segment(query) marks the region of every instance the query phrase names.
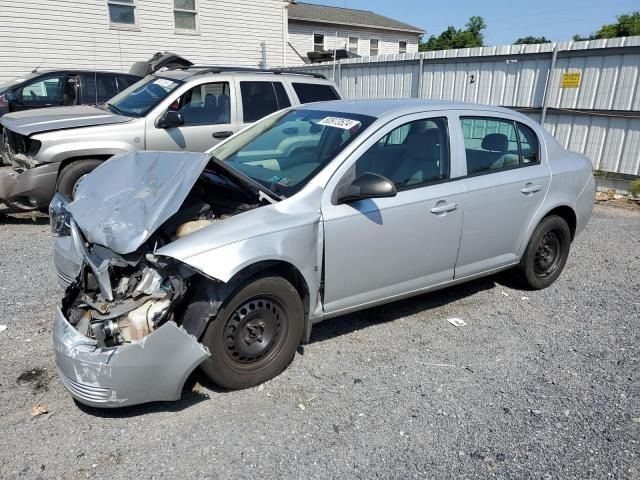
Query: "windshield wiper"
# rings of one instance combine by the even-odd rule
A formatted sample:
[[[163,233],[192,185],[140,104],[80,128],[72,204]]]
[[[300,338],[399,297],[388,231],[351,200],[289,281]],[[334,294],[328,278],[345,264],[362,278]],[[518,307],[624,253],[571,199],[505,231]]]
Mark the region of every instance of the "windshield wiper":
[[[223,170],[230,175],[255,191],[259,200],[266,200],[273,204],[285,198],[273,192],[250,177],[235,169],[227,165],[213,154],[210,159]]]
[[[107,103],[104,104],[114,112],[114,113],[127,116],[124,112],[119,109],[119,108],[112,104],[107,102]]]

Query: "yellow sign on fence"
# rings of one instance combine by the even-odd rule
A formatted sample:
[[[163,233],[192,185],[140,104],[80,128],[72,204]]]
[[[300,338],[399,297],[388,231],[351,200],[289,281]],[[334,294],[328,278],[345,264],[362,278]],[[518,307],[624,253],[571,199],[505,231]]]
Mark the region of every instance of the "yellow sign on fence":
[[[570,72],[566,73],[563,73],[562,78],[561,84],[561,88],[579,88],[581,79],[581,72]]]

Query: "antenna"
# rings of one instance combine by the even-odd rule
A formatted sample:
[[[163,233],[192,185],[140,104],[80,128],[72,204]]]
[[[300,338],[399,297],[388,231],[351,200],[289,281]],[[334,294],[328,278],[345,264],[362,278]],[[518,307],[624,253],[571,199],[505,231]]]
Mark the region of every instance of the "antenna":
[[[38,66],[33,69],[31,73],[37,73],[37,72],[40,67],[46,60],[44,57]]]

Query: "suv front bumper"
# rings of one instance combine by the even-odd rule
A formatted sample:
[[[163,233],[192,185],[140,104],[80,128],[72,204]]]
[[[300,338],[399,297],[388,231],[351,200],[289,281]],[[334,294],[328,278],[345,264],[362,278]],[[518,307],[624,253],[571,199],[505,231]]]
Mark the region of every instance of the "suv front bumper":
[[[58,307],[54,323],[53,340],[56,362],[62,382],[71,395],[81,403],[96,407],[121,407],[155,401],[174,401],[180,398],[184,383],[193,370],[209,356],[209,351],[192,336],[173,322],[169,321],[138,342],[125,344],[116,347],[102,348],[97,345],[96,341],[81,334],[67,320]]]
[[[18,172],[12,167],[0,167],[0,202],[4,202],[8,205],[17,204],[24,209],[32,209],[38,207],[44,207],[48,205],[54,195],[59,166],[59,163],[43,163],[45,164]]]

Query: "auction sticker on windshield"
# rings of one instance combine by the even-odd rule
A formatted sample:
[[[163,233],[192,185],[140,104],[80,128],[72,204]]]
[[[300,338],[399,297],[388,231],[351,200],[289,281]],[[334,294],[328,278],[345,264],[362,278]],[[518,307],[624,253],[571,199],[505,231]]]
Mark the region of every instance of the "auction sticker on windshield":
[[[317,123],[319,125],[333,127],[342,129],[346,130],[350,130],[355,127],[359,126],[361,122],[360,121],[346,118],[334,117],[326,117]]]

